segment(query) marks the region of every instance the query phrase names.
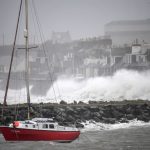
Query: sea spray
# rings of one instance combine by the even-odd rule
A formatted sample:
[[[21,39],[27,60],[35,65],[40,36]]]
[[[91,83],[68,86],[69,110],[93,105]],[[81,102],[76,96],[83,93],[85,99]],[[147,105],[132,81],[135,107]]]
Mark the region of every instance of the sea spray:
[[[71,103],[75,101],[80,102],[78,101],[82,101],[86,103],[90,100],[97,101],[113,101],[132,100],[141,99],[146,100],[150,100],[150,71],[138,72],[139,71],[127,70],[121,70],[116,72],[113,76],[104,76],[92,78],[87,79],[78,81],[73,79],[74,78],[58,78],[58,80],[54,82],[53,87],[50,88],[45,96],[39,96],[33,95],[31,92],[31,99],[32,103],[43,102],[59,102],[62,100],[66,101],[67,103]],[[24,87],[23,89],[17,90],[9,90],[8,96],[8,100],[9,98],[8,104],[20,102],[21,103],[25,103],[26,101],[26,91]],[[0,98],[1,96],[0,102],[2,103],[4,95],[4,91],[0,91]],[[16,97],[15,99],[12,97]]]
[[[150,100],[150,71],[140,72],[128,70],[121,70],[116,72],[113,76],[109,76],[105,77],[106,76],[91,78],[81,81],[76,81],[72,79],[59,79],[54,83],[54,87],[58,87],[59,85],[59,93],[56,88],[56,90],[55,95],[56,93],[56,97],[60,98],[59,100],[63,99],[64,100],[68,102],[73,102],[74,100],[79,101],[88,102],[89,100],[100,101],[120,101],[125,99],[130,100],[142,99],[146,100],[146,99]],[[54,96],[53,92],[51,88],[47,94],[47,97],[52,97]],[[58,96],[61,95],[61,97]]]
[[[144,126],[150,126],[150,122],[145,122],[135,119],[133,120],[131,120],[127,123],[119,123],[119,122],[115,124],[114,124],[98,123],[94,121],[87,121],[82,123],[84,126],[84,128],[80,130],[83,132],[90,131],[94,131],[109,130],[113,130],[127,128],[137,127]]]

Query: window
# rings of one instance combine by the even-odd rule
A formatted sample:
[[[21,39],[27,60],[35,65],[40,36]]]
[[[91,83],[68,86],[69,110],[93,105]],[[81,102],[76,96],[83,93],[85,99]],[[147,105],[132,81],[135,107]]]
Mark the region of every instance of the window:
[[[35,128],[35,125],[33,125],[33,128]]]
[[[48,128],[48,124],[43,124],[43,128]]]
[[[49,124],[49,128],[54,128],[54,124]]]
[[[25,125],[25,127],[28,127],[28,125]]]

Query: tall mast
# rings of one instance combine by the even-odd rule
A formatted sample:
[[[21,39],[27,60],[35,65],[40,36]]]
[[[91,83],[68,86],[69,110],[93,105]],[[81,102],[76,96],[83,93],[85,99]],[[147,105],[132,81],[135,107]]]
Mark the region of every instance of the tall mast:
[[[30,119],[30,99],[29,84],[29,42],[28,27],[28,0],[25,0],[25,26],[26,26],[24,35],[25,39],[25,43],[26,55],[25,57],[26,61],[25,60],[26,64],[25,76],[26,80],[26,87],[27,97],[28,111],[28,119]]]
[[[14,54],[16,43],[17,36],[19,24],[21,12],[22,6],[22,0],[20,1],[19,14],[18,15],[16,28],[14,41],[13,44],[13,48],[12,52],[11,57],[10,65],[8,74],[6,87],[5,92],[3,105],[2,112],[2,118],[3,120],[4,110],[4,109],[7,103],[6,101],[7,97],[8,90],[10,78],[12,66]]]

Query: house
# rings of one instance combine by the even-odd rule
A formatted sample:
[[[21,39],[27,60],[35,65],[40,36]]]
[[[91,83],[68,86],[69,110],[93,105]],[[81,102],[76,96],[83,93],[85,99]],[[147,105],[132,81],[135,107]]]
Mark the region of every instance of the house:
[[[131,47],[114,47],[116,48],[112,48],[110,54],[110,66],[111,66],[122,63],[123,61],[124,56],[128,54],[131,54]]]
[[[134,43],[136,44],[133,44],[131,48],[132,48],[132,50],[130,54],[126,54],[124,57],[123,62],[128,65],[128,68],[139,69],[144,69],[148,68],[150,64],[149,63],[149,56],[150,44],[141,43],[143,44]]]
[[[108,57],[109,59],[107,60],[109,60],[107,64],[110,64],[110,68],[112,72],[116,71],[116,70],[124,68],[141,70],[146,69],[148,69],[150,65],[149,60],[150,55],[149,54],[150,49],[150,45],[145,43],[139,44],[137,40],[136,41],[136,42],[129,47],[116,47],[111,49],[110,57]]]

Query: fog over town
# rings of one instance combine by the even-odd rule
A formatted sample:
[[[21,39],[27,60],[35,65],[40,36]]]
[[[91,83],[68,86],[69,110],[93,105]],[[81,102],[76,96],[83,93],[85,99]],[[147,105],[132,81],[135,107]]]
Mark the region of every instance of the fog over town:
[[[150,63],[150,4],[150,0],[78,0],[74,1],[66,0],[46,0],[42,1],[38,0],[29,1],[29,46],[35,48],[30,50],[29,64],[30,68],[30,73],[29,77],[32,102],[59,102],[62,100],[69,102],[80,101],[87,102],[90,100],[100,101],[105,101],[135,100],[139,99],[146,100],[150,99],[149,75]],[[0,10],[1,10],[0,17],[1,22],[0,33],[0,101],[2,104],[5,89],[11,54],[12,50],[19,4],[17,0],[11,1],[7,0],[1,1]],[[10,82],[10,88],[8,96],[9,103],[18,103],[11,98],[15,95],[20,102],[25,102],[26,93],[25,86],[25,60],[24,41],[24,14],[24,10],[22,10],[17,39]]]

